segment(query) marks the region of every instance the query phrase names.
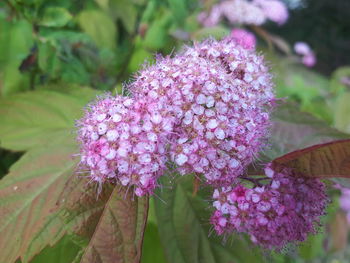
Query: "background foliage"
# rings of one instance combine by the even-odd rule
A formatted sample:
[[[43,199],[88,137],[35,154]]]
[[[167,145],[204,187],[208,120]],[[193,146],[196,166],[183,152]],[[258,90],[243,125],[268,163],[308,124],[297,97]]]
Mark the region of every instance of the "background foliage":
[[[330,192],[333,201],[324,220],[325,228],[299,247],[290,247],[281,254],[265,252],[255,247],[244,237],[234,236],[224,240],[211,233],[208,219],[207,188],[194,195],[190,178],[163,178],[162,187],[150,201],[147,223],[147,200],[143,199],[136,201],[121,189],[104,186],[98,200],[96,186],[88,184],[75,173],[78,149],[75,140],[74,122],[81,116],[85,105],[104,91],[120,94],[124,92],[122,83],[127,82],[146,60],[151,64],[155,53],[168,54],[182,45],[209,36],[220,37],[230,33],[227,24],[205,29],[197,23],[198,12],[210,6],[214,1],[178,0],[5,0],[0,3],[0,179],[0,262],[60,263],[73,262],[113,262],[117,258],[122,262],[133,262],[142,256],[136,252],[143,240],[142,263],[251,262],[349,262],[348,226],[343,213],[338,206],[339,192],[335,189]],[[350,79],[349,36],[343,32],[350,31],[348,19],[340,19],[350,15],[347,1],[309,1],[292,10],[291,19],[284,27],[277,28],[267,24],[268,30],[284,37],[291,42],[304,38],[314,46],[321,62],[315,70],[309,70],[260,39],[258,49],[264,53],[274,73],[277,93],[280,98],[288,97],[290,102],[275,112],[271,146],[261,159],[267,161],[291,151],[331,140],[350,138],[350,90],[344,79]],[[330,6],[336,10],[332,15],[318,15]],[[333,179],[339,183],[350,186],[348,179]],[[131,224],[127,223],[131,213],[137,219]],[[305,14],[310,14],[311,19],[305,22]],[[328,21],[333,21],[330,27],[323,27]],[[144,238],[141,230],[147,224]]]

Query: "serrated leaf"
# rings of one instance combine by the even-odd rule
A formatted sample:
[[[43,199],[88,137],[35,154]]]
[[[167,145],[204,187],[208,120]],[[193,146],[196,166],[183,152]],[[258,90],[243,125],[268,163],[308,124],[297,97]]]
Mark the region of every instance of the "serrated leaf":
[[[79,118],[82,114],[82,110],[88,101],[94,98],[94,93],[87,89],[79,89],[81,96],[73,96],[57,92],[41,90],[39,91],[16,94],[0,100],[0,139],[1,147],[16,151],[23,151],[31,148],[40,146],[54,139],[57,140],[73,132],[74,124],[75,120]],[[87,96],[82,95],[86,92]]]
[[[93,262],[100,263],[136,263],[140,262],[143,237],[147,219],[148,202],[148,198],[136,198],[134,199],[132,191],[126,192],[128,190],[124,187],[119,190],[115,188],[105,206],[102,214],[82,258],[81,263],[89,263]]]
[[[166,257],[169,263],[217,263],[240,262],[260,263],[265,261],[259,251],[255,248],[250,247],[245,239],[234,236],[224,244],[221,238],[218,238],[213,235],[209,236],[210,231],[208,202],[209,196],[201,191],[195,196],[192,195],[192,184],[188,177],[182,179],[175,185],[171,188],[168,183],[166,177],[162,177],[161,183],[164,187],[156,193],[159,198],[155,198],[155,206],[159,232],[161,240],[164,246]]]
[[[91,37],[99,47],[103,47],[111,49],[116,49],[116,43],[118,35],[117,28],[113,21],[105,12],[98,10],[83,10],[78,16],[78,22],[83,31]]]
[[[273,164],[279,167],[285,167],[292,168],[296,176],[321,178],[334,177],[345,177],[350,178],[350,140],[341,140],[339,141],[316,145],[289,153],[273,160]]]
[[[44,13],[43,16],[39,22],[39,25],[50,27],[62,27],[66,25],[72,18],[72,16],[67,9],[60,7],[48,7],[44,9]]]
[[[62,202],[66,203],[62,217],[73,234],[80,238],[80,242],[86,247],[82,256],[81,263],[85,262],[102,263],[127,263],[140,262],[142,242],[147,219],[148,205],[148,197],[139,198],[135,197],[132,191],[124,187],[109,185],[103,185],[101,193],[97,196],[96,186],[92,185],[88,186],[86,180],[82,180],[74,177],[72,182],[68,182],[66,189],[62,195]]]
[[[21,257],[22,262],[27,262],[47,245],[51,245],[60,240],[65,231],[64,226],[56,214],[57,208],[57,201],[67,180],[73,173],[76,163],[70,156],[78,150],[70,137],[64,142],[52,145],[49,149],[45,147],[34,149],[24,154],[19,161],[12,166],[9,174],[4,177],[0,182],[0,245],[1,249],[0,258],[0,262],[5,262],[10,263],[15,262],[17,258]]]

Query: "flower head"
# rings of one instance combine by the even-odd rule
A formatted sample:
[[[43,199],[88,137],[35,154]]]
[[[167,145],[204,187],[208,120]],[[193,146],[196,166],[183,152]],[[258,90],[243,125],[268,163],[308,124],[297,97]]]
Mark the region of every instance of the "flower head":
[[[261,148],[261,141],[266,135],[269,124],[269,114],[274,98],[270,74],[261,57],[245,49],[230,39],[219,41],[209,40],[187,48],[174,57],[158,58],[156,64],[142,70],[131,85],[131,90],[135,97],[147,97],[151,100],[162,102],[176,119],[174,130],[170,145],[170,155],[172,160],[178,167],[181,173],[193,173],[202,174],[208,183],[217,185],[230,184],[252,160],[254,156]]]
[[[265,178],[266,184],[257,186],[250,188],[239,184],[234,187],[228,187],[214,190],[213,196],[214,200],[213,205],[215,209],[211,221],[218,234],[223,234],[235,232],[243,232],[249,234],[253,242],[270,249],[281,249],[288,243],[293,242],[304,241],[309,233],[315,233],[320,222],[320,218],[323,214],[328,200],[325,193],[325,185],[316,179],[300,178],[291,176],[291,172],[287,169],[277,172],[272,169],[272,166],[268,165],[265,172],[268,177]],[[221,225],[220,222],[227,222]]]
[[[150,194],[156,186],[156,180],[163,174],[166,160],[165,145],[168,136],[171,132],[174,121],[174,117],[170,115],[164,108],[162,104],[154,102],[147,101],[147,98],[137,100],[127,97],[123,97],[119,96],[115,97],[108,95],[99,99],[90,105],[83,118],[78,122],[79,128],[78,138],[81,143],[81,168],[89,170],[90,174],[91,180],[101,183],[108,181],[114,181],[125,186],[134,186],[135,194],[139,196],[146,194]]]

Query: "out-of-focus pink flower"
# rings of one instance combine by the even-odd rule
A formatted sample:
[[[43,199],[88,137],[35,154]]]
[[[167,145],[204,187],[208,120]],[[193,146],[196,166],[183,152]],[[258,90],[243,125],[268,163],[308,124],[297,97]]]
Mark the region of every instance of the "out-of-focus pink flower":
[[[229,0],[221,3],[220,6],[222,14],[232,23],[245,24],[258,25],[262,25],[266,20],[266,16],[261,8],[255,5],[251,2],[244,0]]]
[[[250,32],[246,30],[238,28],[231,30],[231,35],[234,40],[240,45],[246,49],[254,49],[256,44],[256,39],[253,33]]]
[[[311,53],[310,53],[306,55],[302,58],[302,62],[305,66],[309,67],[313,67],[316,63],[316,57],[312,51]]]
[[[347,216],[347,220],[350,225],[350,189],[348,188],[340,187],[341,193],[341,197],[340,195],[339,201],[341,209],[345,212]]]
[[[294,46],[294,50],[297,54],[302,56],[302,60],[301,61],[305,66],[309,67],[313,67],[316,63],[317,60],[315,55],[314,53],[308,44],[304,42],[296,42]]]
[[[206,27],[210,27],[214,26],[218,24],[221,18],[222,14],[221,7],[218,5],[214,5],[209,14],[208,14],[205,12],[201,12],[198,16],[198,20],[202,25]]]
[[[294,46],[294,50],[297,54],[302,55],[306,55],[310,53],[311,52],[312,52],[311,48],[310,47],[307,43],[303,42],[296,42]]]
[[[277,23],[278,25],[282,25],[283,24],[287,21],[289,16],[287,7],[286,6],[283,2],[276,0],[254,0],[256,1],[252,2],[262,9],[266,17],[270,20]]]

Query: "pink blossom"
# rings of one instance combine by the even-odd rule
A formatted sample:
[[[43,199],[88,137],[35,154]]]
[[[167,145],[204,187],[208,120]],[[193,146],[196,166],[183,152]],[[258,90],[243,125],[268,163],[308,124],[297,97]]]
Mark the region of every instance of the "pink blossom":
[[[159,176],[163,175],[165,167],[166,157],[163,151],[169,135],[168,125],[172,126],[174,122],[174,117],[170,115],[162,105],[145,99],[136,100],[126,97],[114,97],[107,95],[93,102],[88,108],[83,118],[78,121],[79,130],[78,133],[78,138],[81,143],[81,161],[80,166],[82,170],[89,170],[91,180],[101,183],[108,181],[116,182],[126,186],[133,186],[135,194],[139,196],[152,193],[157,184],[156,182]]]
[[[173,57],[158,58],[155,65],[147,67],[140,72],[129,88],[136,98],[148,97],[148,99],[163,103],[166,107],[176,118],[173,134],[169,140],[170,158],[178,167],[179,172],[183,174],[195,173],[203,175],[207,183],[216,185],[229,184],[242,172],[262,146],[262,139],[266,136],[269,125],[269,115],[274,99],[271,77],[261,57],[237,44],[230,38],[219,41],[209,40],[202,43],[197,43],[192,47],[188,47]]]
[[[347,216],[348,222],[350,225],[350,189],[348,188],[341,187],[340,189],[341,191],[341,195],[339,199],[340,207],[346,214]]]
[[[239,184],[234,187],[227,187],[214,190],[213,198],[214,200],[213,205],[215,209],[210,221],[218,235],[225,234],[229,234],[233,232],[243,232],[249,234],[252,241],[266,248],[279,250],[284,247],[287,243],[304,241],[309,233],[316,233],[317,229],[320,224],[320,218],[323,214],[328,200],[325,193],[325,185],[317,179],[304,178],[291,176],[291,171],[287,169],[283,169],[280,171],[275,171],[271,165],[266,165],[266,173],[270,176],[265,178],[266,183],[262,186],[253,186],[251,189],[244,185]],[[220,224],[220,222],[225,222],[225,224]]]
[[[308,44],[304,42],[296,42],[294,46],[294,49],[297,54],[302,56],[301,61],[305,66],[309,67],[313,67],[316,63],[316,57],[314,53]]]
[[[261,8],[257,6],[251,2],[244,0],[227,0],[219,4],[222,13],[231,23],[236,24],[262,25],[266,21],[266,16]]]
[[[236,28],[231,31],[231,35],[234,40],[240,45],[244,47],[246,49],[254,49],[256,44],[256,39],[253,33],[250,32],[246,30],[238,28]]]
[[[306,55],[312,52],[311,48],[310,47],[307,43],[303,42],[296,42],[294,46],[294,50],[297,54],[302,55]]]
[[[313,67],[316,63],[316,55],[315,57],[314,53],[310,53],[302,57],[302,62],[305,66],[309,67]]]
[[[278,25],[282,25],[283,24],[287,21],[289,16],[287,7],[284,3],[278,0],[254,0],[253,3],[262,9],[266,17],[270,20],[277,23]]]

